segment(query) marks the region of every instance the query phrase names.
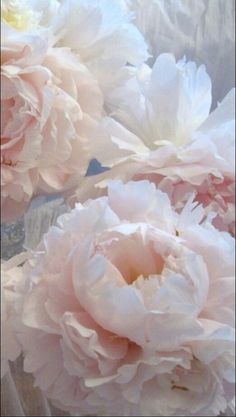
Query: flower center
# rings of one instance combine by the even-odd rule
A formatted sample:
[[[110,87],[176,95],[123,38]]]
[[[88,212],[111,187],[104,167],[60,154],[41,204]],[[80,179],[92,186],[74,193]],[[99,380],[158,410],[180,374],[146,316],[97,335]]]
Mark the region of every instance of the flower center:
[[[37,25],[38,23],[38,14],[37,14],[30,9],[27,5],[23,5],[18,2],[11,2],[13,3],[6,7],[3,7],[2,14],[2,18],[5,23],[6,23],[10,26],[19,31],[23,31],[31,29]]]
[[[126,237],[112,242],[106,250],[106,255],[115,266],[119,270],[127,284],[130,285],[134,282],[141,276],[145,279],[147,279],[151,276],[161,274],[164,266],[164,260],[155,250],[152,242],[144,242],[141,236],[137,234],[132,236]]]

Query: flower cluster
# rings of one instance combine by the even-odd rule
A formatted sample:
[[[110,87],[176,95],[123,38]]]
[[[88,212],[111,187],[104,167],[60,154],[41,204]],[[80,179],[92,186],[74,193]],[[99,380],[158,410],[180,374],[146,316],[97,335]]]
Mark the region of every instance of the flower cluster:
[[[44,235],[37,247],[2,263],[2,348],[1,359],[3,376],[9,371],[8,360],[14,361],[22,352],[24,359],[24,371],[33,374],[35,382],[53,405],[71,415],[142,416],[214,416],[231,409],[234,399],[234,326],[235,176],[234,159],[235,137],[234,92],[231,81],[216,95],[217,74],[204,56],[210,49],[198,24],[200,16],[207,16],[219,10],[199,0],[196,16],[190,10],[188,1],[128,0],[2,0],[2,63],[1,204],[3,221],[15,220],[24,213],[33,197],[42,194],[62,194],[68,203],[68,209]],[[105,170],[97,175],[86,176],[90,162],[95,157]],[[226,30],[226,56],[232,45]],[[214,48],[215,37],[209,28],[209,41]],[[189,53],[195,48],[197,52],[196,64]],[[174,29],[176,22],[182,23],[182,30]],[[175,47],[169,47],[176,32]],[[230,16],[230,0],[225,7]],[[223,65],[219,54],[218,67]],[[190,46],[186,49],[186,35]]]

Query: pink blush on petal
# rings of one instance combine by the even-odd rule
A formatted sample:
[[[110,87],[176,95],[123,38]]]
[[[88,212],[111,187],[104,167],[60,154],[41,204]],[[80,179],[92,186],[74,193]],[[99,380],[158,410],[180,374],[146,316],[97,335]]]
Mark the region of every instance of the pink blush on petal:
[[[120,239],[112,241],[110,245],[103,252],[105,255],[119,271],[128,285],[131,285],[140,275],[147,279],[151,275],[161,274],[164,267],[164,259],[154,250],[152,242],[144,242],[141,236],[136,235],[134,236],[130,236]]]

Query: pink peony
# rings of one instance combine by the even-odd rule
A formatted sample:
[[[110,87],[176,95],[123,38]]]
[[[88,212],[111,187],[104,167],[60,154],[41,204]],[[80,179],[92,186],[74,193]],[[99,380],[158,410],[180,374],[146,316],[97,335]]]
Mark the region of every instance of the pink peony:
[[[67,48],[58,48],[50,49],[46,38],[34,33],[21,33],[3,24],[2,57],[2,84],[1,109],[2,113],[1,152],[2,220],[10,220],[21,215],[34,194],[60,192],[71,188],[75,184],[78,177],[86,172],[89,159],[86,142],[94,123],[100,118],[103,104],[102,96],[97,83],[89,72]]]
[[[211,103],[211,82],[203,66],[197,68],[193,62],[178,61],[170,54],[163,54],[158,57],[152,70],[146,65],[137,73],[137,77],[124,88],[116,91],[116,104],[118,109],[114,114],[114,118],[105,118],[95,136],[95,141],[91,143],[91,152],[103,165],[112,169],[100,176],[87,180],[81,187],[77,194],[80,202],[84,196],[90,196],[94,186],[104,187],[109,179],[122,179],[123,181],[143,179],[148,179],[156,184],[158,188],[167,193],[176,209],[182,209],[188,199],[190,194],[194,192],[196,201],[203,204],[207,212],[213,211],[217,213],[214,223],[219,229],[228,231],[234,234],[235,202],[235,169],[234,165],[235,141],[235,93],[232,89],[215,110],[209,114]]]
[[[233,312],[234,294],[234,240],[229,234],[215,229],[208,218],[203,221],[204,210],[190,199],[180,215],[171,208],[169,197],[147,181],[126,183],[112,182],[108,188],[108,195],[76,206],[74,210],[60,217],[57,225],[51,228],[23,268],[24,288],[21,292],[22,299],[17,326],[17,333],[24,352],[24,370],[34,374],[35,382],[53,402],[58,407],[74,415],[106,415],[110,416],[161,415],[190,416],[217,415],[226,408],[233,398],[234,360]]]
[[[29,33],[47,31],[50,35],[50,44],[56,47],[68,47],[91,72],[97,81],[103,93],[106,104],[106,109],[110,107],[113,89],[121,86],[133,75],[135,68],[145,61],[149,57],[146,44],[143,37],[136,26],[131,23],[135,14],[123,10],[119,0],[39,0],[2,0],[2,18],[5,23],[21,32]]]

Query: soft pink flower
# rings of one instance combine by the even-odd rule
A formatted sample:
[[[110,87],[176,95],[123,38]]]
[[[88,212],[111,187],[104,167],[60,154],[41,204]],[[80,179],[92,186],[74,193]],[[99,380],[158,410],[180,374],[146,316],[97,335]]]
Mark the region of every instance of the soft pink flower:
[[[109,179],[121,179],[125,181],[139,179],[148,179],[156,184],[158,188],[167,193],[176,209],[182,209],[190,194],[194,191],[196,201],[203,204],[207,212],[213,211],[218,214],[213,223],[220,229],[234,233],[235,183],[235,164],[234,160],[235,146],[235,93],[232,89],[215,110],[209,114],[211,103],[211,82],[203,66],[198,67],[192,62],[178,61],[170,54],[163,54],[158,57],[152,70],[145,66],[138,71],[136,80],[127,84],[126,88],[117,91],[116,97],[118,110],[114,112],[114,118],[105,118],[95,135],[95,139],[91,144],[91,152],[103,165],[112,169],[102,175],[86,181],[78,191],[79,202],[84,195],[90,195],[94,186],[104,187]]]
[[[103,104],[102,96],[97,83],[89,72],[70,51],[64,48],[58,48],[50,49],[46,39],[38,34],[17,32],[3,24],[2,57],[2,90],[1,94],[2,128],[1,137],[2,219],[7,220],[19,216],[28,204],[33,195],[43,192],[49,193],[65,191],[75,184],[78,177],[86,172],[89,159],[86,148],[86,140],[96,120],[100,118]]]
[[[217,415],[227,407],[233,397],[234,359],[233,314],[233,287],[234,239],[227,233],[218,231],[211,225],[210,218],[203,221],[204,210],[190,199],[181,214],[174,213],[167,195],[156,189],[155,185],[145,181],[127,183],[113,182],[108,186],[108,195],[76,206],[74,210],[60,217],[57,225],[51,228],[23,268],[24,281],[17,333],[25,355],[24,370],[34,374],[35,382],[58,407],[66,410],[72,415],[80,414],[121,416],[126,415],[179,415],[186,416]]]

